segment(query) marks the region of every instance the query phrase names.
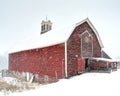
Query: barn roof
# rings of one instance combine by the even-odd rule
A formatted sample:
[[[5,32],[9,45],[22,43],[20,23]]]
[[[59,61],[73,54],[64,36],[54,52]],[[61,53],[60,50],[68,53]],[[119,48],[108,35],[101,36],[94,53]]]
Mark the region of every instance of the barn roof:
[[[55,30],[56,29],[53,29],[50,31],[46,33],[38,35],[39,36],[33,37],[28,39],[23,41],[24,42],[20,42],[17,46],[14,46],[14,49],[13,47],[11,51],[10,49],[10,53],[16,52],[20,51],[33,49],[38,48],[46,47],[62,43],[66,42],[72,33],[75,28],[85,22],[87,22],[92,29],[96,35],[98,40],[101,47],[103,48],[103,45],[99,35],[97,31],[88,18],[87,18],[82,21],[73,25],[69,26],[59,29]]]
[[[110,62],[119,62],[120,60],[115,59],[103,58],[96,58],[94,57],[89,59],[99,61]]]

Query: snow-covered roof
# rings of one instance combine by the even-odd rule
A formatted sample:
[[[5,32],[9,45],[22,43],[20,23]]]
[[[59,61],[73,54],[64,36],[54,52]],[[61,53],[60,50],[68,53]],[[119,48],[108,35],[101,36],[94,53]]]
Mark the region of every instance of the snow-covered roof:
[[[112,59],[102,58],[96,58],[92,57],[94,58],[89,58],[93,60],[99,61],[112,62],[118,62],[120,61],[116,59]]]
[[[50,46],[57,44],[59,44],[67,41],[70,36],[75,28],[85,22],[87,22],[93,30],[95,33],[99,42],[100,45],[103,49],[103,45],[99,35],[97,31],[92,24],[88,18],[87,18],[82,21],[78,23],[74,24],[70,26],[69,26],[59,29],[55,30],[57,29],[52,29],[52,30],[46,33],[38,35],[39,36],[33,37],[28,39],[23,41],[23,42],[18,43],[18,44],[17,46],[13,46],[15,47],[11,49],[13,50],[10,50],[10,54],[11,53],[20,51],[32,49],[45,47]]]

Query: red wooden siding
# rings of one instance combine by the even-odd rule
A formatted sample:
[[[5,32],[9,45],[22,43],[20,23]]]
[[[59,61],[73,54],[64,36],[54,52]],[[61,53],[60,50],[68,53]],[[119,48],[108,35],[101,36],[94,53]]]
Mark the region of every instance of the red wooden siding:
[[[92,56],[95,57],[101,57],[101,48],[97,38],[95,34],[91,28],[88,24],[89,23],[85,22],[84,23],[76,27],[70,37],[67,42],[67,63],[68,67],[67,72],[68,70],[68,76],[72,76],[77,74],[78,72],[78,65],[77,58],[82,58],[81,55],[81,47],[82,49],[81,42],[81,34],[87,30],[92,37],[93,47],[93,52]],[[87,53],[85,57],[89,57],[89,56]],[[91,40],[91,38],[87,38],[89,39],[90,42]],[[89,49],[83,49],[87,51]],[[88,45],[90,44],[86,45],[87,46],[90,46]],[[90,47],[89,50],[91,50]],[[84,47],[86,48],[88,47]]]
[[[81,73],[85,71],[85,60],[81,58],[78,58],[78,73]]]
[[[63,78],[65,75],[65,70],[64,72],[65,66],[64,67],[65,63],[65,56],[64,51],[65,53],[64,44],[65,43],[61,44],[60,44],[48,47],[43,48],[39,48],[31,50],[23,51],[15,53],[13,53],[9,54],[9,69],[11,70],[23,72],[30,72],[34,74],[39,74],[39,76],[43,77],[44,75],[48,75],[50,77],[56,77],[57,75],[57,78]]]
[[[107,62],[102,61],[90,60],[90,69],[93,70],[102,70],[100,69],[104,70],[110,67],[109,63]]]
[[[89,60],[90,62],[90,69],[93,70],[106,70],[113,69],[117,69],[117,63],[115,62],[103,61],[99,60],[101,61],[93,60]]]

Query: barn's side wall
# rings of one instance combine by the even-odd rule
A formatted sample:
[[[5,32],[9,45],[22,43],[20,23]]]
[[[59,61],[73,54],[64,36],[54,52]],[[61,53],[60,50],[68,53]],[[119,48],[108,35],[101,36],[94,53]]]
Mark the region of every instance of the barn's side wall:
[[[39,74],[40,77],[45,77],[43,76],[47,75],[52,78],[52,77],[63,78],[65,75],[64,68],[65,70],[65,61],[64,57],[65,59],[65,53],[64,55],[65,50],[64,43],[63,43],[61,44],[60,44],[48,47],[35,49],[13,53],[9,54],[9,70],[12,70],[22,72],[30,72],[34,74]]]
[[[78,72],[77,68],[78,66],[77,62],[77,58],[82,58],[81,55],[81,37],[80,35],[87,30],[91,35],[93,38],[93,57],[101,57],[101,48],[97,38],[95,34],[91,28],[88,24],[89,23],[85,22],[84,23],[76,27],[70,37],[67,42],[67,62],[68,66],[67,70],[68,72],[68,76],[72,76],[77,74]]]
[[[110,67],[109,63],[110,64],[109,62],[101,61],[93,60],[89,60],[90,64],[90,69],[93,70],[105,70]]]
[[[105,70],[109,71],[109,69],[117,69],[117,62],[104,61],[100,60],[99,61],[97,60],[93,60],[95,59],[91,60],[93,59],[89,60],[90,65],[90,69],[93,70]]]

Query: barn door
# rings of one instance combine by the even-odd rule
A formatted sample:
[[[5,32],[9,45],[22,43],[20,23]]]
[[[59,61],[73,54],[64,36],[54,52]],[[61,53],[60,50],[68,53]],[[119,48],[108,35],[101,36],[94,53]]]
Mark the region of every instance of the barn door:
[[[83,73],[85,70],[85,60],[81,58],[78,58],[78,73]]]

